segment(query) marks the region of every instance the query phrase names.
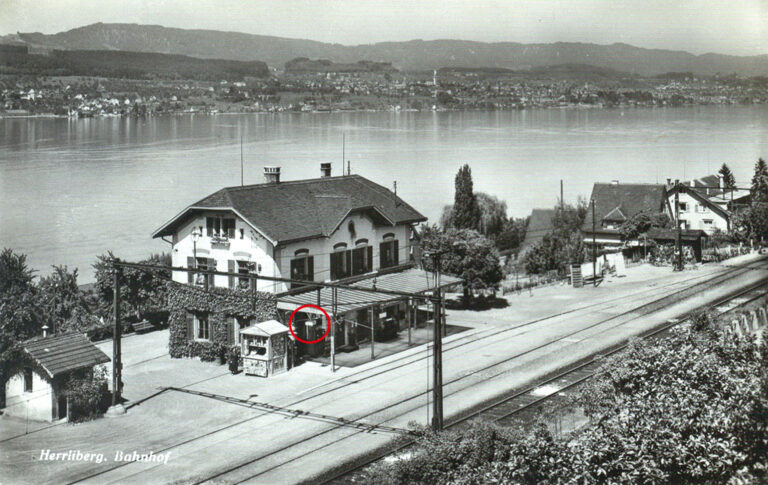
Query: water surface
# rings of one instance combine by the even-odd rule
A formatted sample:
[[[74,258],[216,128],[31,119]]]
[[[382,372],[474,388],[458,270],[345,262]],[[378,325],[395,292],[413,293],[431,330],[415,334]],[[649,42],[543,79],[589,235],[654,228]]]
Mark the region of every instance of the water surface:
[[[768,157],[768,107],[737,106],[620,110],[532,110],[508,112],[432,112],[245,115],[192,115],[148,118],[58,119],[0,119],[0,245],[27,253],[30,265],[46,275],[54,263],[79,268],[82,283],[91,280],[94,257],[111,249],[120,257],[138,261],[152,251],[168,250],[168,244],[150,238],[151,232],[191,203],[224,186],[240,184],[240,138],[243,142],[245,183],[260,183],[263,165],[280,165],[284,180],[319,176],[319,163],[332,161],[334,174],[342,171],[342,135],[352,170],[390,188],[396,179],[398,194],[435,222],[443,205],[453,201],[453,178],[460,164],[471,164],[475,188],[507,200],[510,216],[524,216],[534,207],[552,207],[559,195],[559,180],[564,179],[566,200],[588,195],[594,181],[657,182],[669,177],[683,179],[713,173],[724,161],[730,165],[739,183],[748,183],[757,156]]]

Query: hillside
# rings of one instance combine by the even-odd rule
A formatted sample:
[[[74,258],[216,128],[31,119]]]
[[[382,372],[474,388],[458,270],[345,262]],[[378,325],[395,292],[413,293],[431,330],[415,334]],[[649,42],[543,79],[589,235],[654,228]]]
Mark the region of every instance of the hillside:
[[[188,30],[151,25],[98,23],[51,35],[36,33],[21,33],[6,37],[10,41],[26,43],[31,49],[114,50],[176,54],[202,58],[230,59],[243,61],[262,60],[274,67],[281,67],[291,60],[300,57],[328,60],[335,63],[353,64],[361,60],[392,63],[395,68],[402,70],[429,70],[444,67],[466,67],[503,68],[516,70],[555,65],[588,65],[639,75],[655,75],[667,72],[685,71],[700,75],[733,73],[750,76],[768,74],[768,55],[742,57],[717,54],[694,55],[683,51],[647,49],[619,43],[608,45],[580,43],[526,44],[508,42],[494,43],[454,40],[390,42],[352,46],[305,40],[208,30]]]
[[[202,59],[186,56],[144,52],[91,50],[54,50],[45,55],[27,53],[25,48],[18,46],[4,46],[0,51],[0,72],[42,75],[72,75],[99,76],[136,79],[145,78],[174,78],[208,80],[241,80],[247,77],[265,77],[269,75],[269,70],[266,64],[260,61],[243,61],[212,59]]]

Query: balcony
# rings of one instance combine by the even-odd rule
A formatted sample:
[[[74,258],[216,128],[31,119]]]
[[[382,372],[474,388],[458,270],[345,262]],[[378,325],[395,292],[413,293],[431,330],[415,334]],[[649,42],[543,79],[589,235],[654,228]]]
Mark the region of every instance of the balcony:
[[[228,250],[230,247],[230,240],[226,234],[215,234],[211,236],[211,245],[212,249],[224,249]]]

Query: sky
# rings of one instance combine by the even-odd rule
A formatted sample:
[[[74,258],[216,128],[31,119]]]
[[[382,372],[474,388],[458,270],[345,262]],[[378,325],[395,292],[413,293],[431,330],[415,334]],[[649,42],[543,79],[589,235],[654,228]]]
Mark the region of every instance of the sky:
[[[157,24],[169,27],[223,30],[339,43],[347,45],[390,41],[445,39],[449,38],[490,42],[507,41],[526,43],[579,42],[606,44],[621,42],[641,47],[680,50],[699,54],[710,52],[739,55],[768,54],[768,0],[404,0],[32,0],[0,0],[0,33],[31,32],[54,33],[97,22]]]

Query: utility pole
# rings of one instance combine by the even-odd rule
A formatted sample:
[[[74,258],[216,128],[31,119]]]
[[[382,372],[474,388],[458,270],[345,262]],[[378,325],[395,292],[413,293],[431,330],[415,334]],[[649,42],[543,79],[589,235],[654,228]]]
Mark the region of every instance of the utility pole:
[[[441,431],[443,427],[442,376],[442,295],[440,285],[440,270],[441,272],[440,259],[441,253],[433,253],[436,275],[435,284],[436,282],[435,295],[438,298],[434,301],[433,334],[433,410],[432,427],[434,431]]]
[[[122,365],[121,352],[121,334],[122,330],[120,316],[120,285],[122,274],[122,268],[113,265],[113,293],[114,319],[113,342],[112,371],[112,404],[106,414],[108,416],[115,416],[125,414],[125,410],[121,402],[122,379],[121,378]]]
[[[677,260],[675,270],[678,271],[682,271],[683,267],[682,258],[681,229],[680,213],[679,200],[679,192],[681,187],[679,183],[675,187],[675,221],[677,228],[676,232],[676,236]]]
[[[562,212],[564,209],[564,204],[563,185],[563,181],[564,180],[560,179],[560,207]]]
[[[342,172],[345,159],[345,133],[343,133],[342,136]]]
[[[331,336],[331,350],[330,357],[331,367],[332,373],[335,373],[335,326],[337,315],[337,288],[332,288],[332,309],[331,330],[330,328]]]
[[[594,197],[591,201],[592,209],[592,239],[593,273],[593,286],[596,287],[597,286],[596,263],[597,254],[596,243],[596,221],[595,206],[595,202]]]
[[[443,427],[442,365],[442,334],[441,330],[442,310],[442,297],[441,290],[438,286],[436,290],[437,299],[435,303],[436,306],[434,319],[433,340],[433,410],[432,427],[434,431],[442,431]]]

